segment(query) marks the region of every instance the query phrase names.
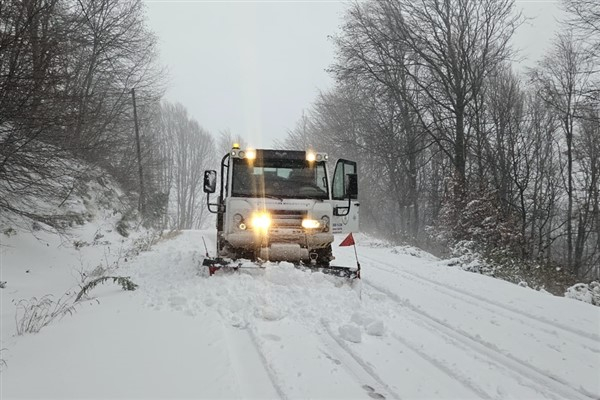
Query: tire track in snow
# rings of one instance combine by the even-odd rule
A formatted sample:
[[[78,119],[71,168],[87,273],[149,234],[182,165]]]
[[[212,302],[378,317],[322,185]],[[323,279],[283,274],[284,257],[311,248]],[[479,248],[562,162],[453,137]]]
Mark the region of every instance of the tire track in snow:
[[[284,399],[288,398],[282,389],[273,373],[269,367],[265,357],[258,344],[254,332],[247,326],[242,328],[238,328],[222,323],[222,327],[227,348],[231,354],[230,359],[233,363],[232,367],[238,379],[239,389],[245,391],[238,396],[245,398],[254,398],[269,397],[277,394],[278,398]],[[260,379],[264,381],[268,381],[271,387],[268,394],[261,391],[259,385],[257,385],[257,378],[263,374],[252,371],[248,368],[248,359],[249,353],[254,353],[249,356],[255,359],[254,365],[257,357],[265,374]]]
[[[598,399],[598,396],[582,388],[577,388],[560,378],[553,375],[517,358],[511,354],[503,351],[492,344],[459,328],[455,328],[422,310],[406,299],[401,298],[390,290],[374,284],[363,278],[363,284],[385,295],[401,306],[416,315],[417,319],[428,325],[441,331],[454,341],[459,342],[471,349],[495,361],[496,364],[505,368],[522,383],[521,378],[526,378],[535,385],[535,390],[553,398],[580,399],[584,400],[593,399]]]
[[[385,265],[393,269],[382,268],[380,265],[375,265],[371,264],[371,266],[382,271],[388,272],[398,276],[410,276],[425,283],[450,296],[459,300],[467,302],[464,298],[450,294],[453,292],[479,301],[504,310],[550,326],[555,329],[560,329],[583,338],[590,339],[596,342],[600,342],[600,336],[596,334],[579,330],[558,322],[547,319],[489,299],[453,286],[448,286],[438,281],[428,278],[416,273],[404,270],[399,270],[397,266],[386,261],[363,255],[362,257],[376,263]],[[600,349],[593,348],[582,343],[579,343],[586,349],[596,353],[600,353]],[[526,325],[529,322],[518,318],[511,318]],[[553,330],[541,329],[546,332],[555,335]],[[496,312],[495,310],[486,309]],[[505,316],[507,314],[499,314]]]
[[[470,378],[453,370],[444,362],[430,355],[423,351],[416,345],[394,332],[390,336],[395,340],[411,350],[436,368],[444,373],[451,378],[461,383],[465,387],[471,391],[481,399],[494,399],[485,390],[473,383]]]
[[[353,360],[355,365],[353,367],[347,363],[342,364],[350,374],[357,378],[359,383],[363,388],[368,387],[373,387],[383,389],[378,391],[379,393],[384,392],[383,397],[376,397],[376,393],[369,390],[369,396],[375,398],[385,398],[402,399],[388,384],[386,384],[370,365],[354,352],[350,348],[343,340],[333,333],[328,322],[321,318],[321,324],[327,336],[326,338],[320,337],[321,341],[330,349],[334,351],[333,347],[337,347],[342,352]],[[349,358],[347,357],[338,357],[341,358]]]
[[[283,389],[282,385],[277,377],[276,373],[272,369],[258,341],[255,329],[251,325],[247,325],[245,329],[244,329],[247,333],[262,363],[262,365],[268,376],[274,389],[276,390],[279,399],[287,400],[289,398]]]

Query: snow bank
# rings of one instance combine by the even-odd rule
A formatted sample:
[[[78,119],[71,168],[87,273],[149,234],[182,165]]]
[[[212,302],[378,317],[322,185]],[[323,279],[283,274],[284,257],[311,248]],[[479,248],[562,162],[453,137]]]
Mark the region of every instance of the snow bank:
[[[595,281],[588,284],[578,283],[568,288],[565,293],[565,297],[581,301],[595,305],[600,306],[600,283]]]
[[[237,272],[222,270],[208,278],[201,264],[203,257],[199,250],[198,243],[202,243],[202,236],[209,237],[208,232],[197,232],[187,232],[177,244],[165,243],[166,249],[154,251],[141,255],[135,267],[128,268],[127,272],[148,296],[148,302],[151,307],[158,309],[173,307],[172,297],[183,298],[177,304],[178,309],[193,316],[207,307],[218,312],[230,325],[241,327],[247,326],[257,320],[276,321],[288,318],[306,326],[318,326],[321,317],[326,316],[332,321],[345,322],[349,319],[355,309],[360,308],[360,299],[352,287],[337,278],[317,272],[295,268],[290,262],[267,263],[260,267],[252,263],[243,263]]]
[[[46,236],[47,243],[12,235],[11,247],[2,249],[12,264],[6,290],[2,288],[3,357],[9,366],[3,373],[2,397],[103,398],[477,398],[556,398],[583,399],[600,397],[597,375],[600,364],[600,308],[541,293],[484,276],[439,266],[438,262],[384,247],[357,247],[364,280],[354,288],[336,278],[294,268],[289,263],[243,264],[239,272],[221,271],[209,278],[202,268],[205,238],[212,252],[215,231],[187,231],[160,242],[151,249],[125,261],[118,248],[132,242],[106,227],[98,232],[104,236],[93,243],[99,227],[88,223],[77,236],[62,241]],[[97,288],[94,299],[82,303],[75,315],[53,323],[38,334],[14,337],[6,329],[13,316],[5,306],[10,297],[53,289],[59,293],[78,276],[68,278],[74,262],[86,264],[90,272],[103,256],[117,258],[119,275],[129,275],[140,289],[128,293],[114,287]],[[354,265],[354,248],[334,248],[337,265]],[[75,246],[74,241],[89,243]]]

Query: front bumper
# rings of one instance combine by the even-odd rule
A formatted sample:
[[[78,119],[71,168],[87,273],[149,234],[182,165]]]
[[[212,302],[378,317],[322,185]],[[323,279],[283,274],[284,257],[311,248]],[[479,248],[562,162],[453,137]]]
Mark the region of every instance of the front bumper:
[[[306,258],[308,258],[308,252],[317,249],[325,248],[333,242],[334,238],[332,233],[324,232],[313,233],[298,229],[276,229],[270,229],[266,232],[243,231],[225,234],[224,238],[232,247],[248,250],[257,250],[261,248],[266,248],[287,245],[297,245],[302,249],[307,249]]]

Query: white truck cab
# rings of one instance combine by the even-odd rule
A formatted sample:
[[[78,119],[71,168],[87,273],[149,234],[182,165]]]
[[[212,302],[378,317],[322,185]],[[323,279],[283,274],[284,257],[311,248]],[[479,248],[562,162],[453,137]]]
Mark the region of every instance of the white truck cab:
[[[217,215],[217,256],[236,260],[241,258],[253,260],[287,261],[309,265],[328,266],[333,257],[331,247],[335,233],[358,232],[359,216],[359,204],[357,200],[357,166],[356,162],[341,159],[337,161],[331,184],[327,167],[327,154],[308,151],[297,151],[258,149],[242,149],[234,145],[233,149],[223,157],[221,164],[220,189],[216,202],[207,201],[209,210]],[[204,176],[204,190],[209,196],[216,191],[217,172],[209,169]]]

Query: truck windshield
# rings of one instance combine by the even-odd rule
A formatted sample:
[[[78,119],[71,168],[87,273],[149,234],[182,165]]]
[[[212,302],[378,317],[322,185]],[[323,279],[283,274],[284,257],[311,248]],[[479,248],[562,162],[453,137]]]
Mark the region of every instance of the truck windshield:
[[[328,187],[324,162],[310,162],[303,160],[275,159],[265,159],[252,161],[245,159],[233,159],[232,184],[232,197],[259,197],[329,199]]]

